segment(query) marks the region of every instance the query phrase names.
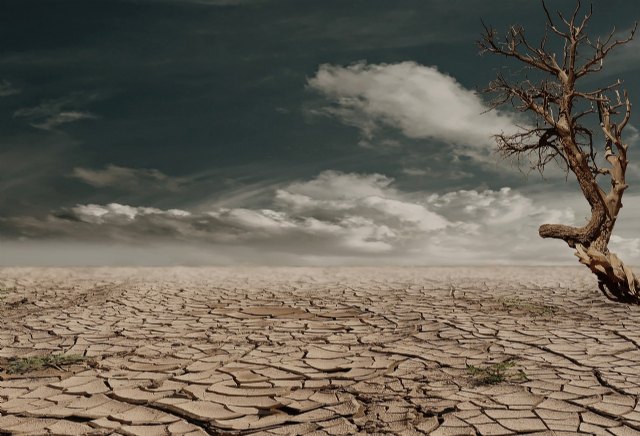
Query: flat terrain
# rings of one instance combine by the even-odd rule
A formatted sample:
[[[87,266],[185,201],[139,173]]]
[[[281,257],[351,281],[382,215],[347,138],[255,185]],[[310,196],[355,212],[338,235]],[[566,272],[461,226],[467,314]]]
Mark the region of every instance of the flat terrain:
[[[198,434],[487,434],[640,434],[640,308],[610,303],[600,295],[587,268],[335,268],[18,269],[0,268],[0,433],[169,435]]]

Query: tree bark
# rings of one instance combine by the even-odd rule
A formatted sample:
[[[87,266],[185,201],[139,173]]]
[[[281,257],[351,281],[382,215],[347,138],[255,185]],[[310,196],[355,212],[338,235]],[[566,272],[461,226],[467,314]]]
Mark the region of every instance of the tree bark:
[[[576,255],[581,263],[585,265],[597,276],[600,290],[609,300],[627,303],[639,304],[640,300],[640,283],[631,269],[627,266],[618,258],[616,254],[607,250],[604,253],[593,246],[586,248],[579,244],[576,247]]]
[[[575,175],[584,196],[590,204],[592,214],[588,223],[582,227],[575,227],[558,224],[544,224],[539,229],[540,237],[562,239],[571,247],[576,249],[576,255],[581,263],[587,266],[597,276],[599,289],[608,299],[618,302],[640,304],[640,282],[631,269],[622,262],[615,253],[610,252],[608,245],[617,217],[619,210],[622,206],[621,199],[624,189],[618,188],[624,185],[624,171],[614,173],[612,177],[612,190],[606,198],[597,182],[593,173],[585,163],[584,154],[576,154],[577,149],[569,138],[563,138],[563,143],[568,159],[570,169]],[[620,165],[619,161],[611,163]]]
[[[486,91],[495,94],[494,107],[509,103],[518,111],[532,114],[537,121],[534,127],[525,127],[518,133],[496,135],[498,147],[506,156],[533,156],[533,167],[542,171],[548,163],[555,161],[575,175],[581,191],[591,208],[591,216],[583,227],[558,224],[544,224],[539,229],[540,237],[561,239],[576,250],[575,254],[597,277],[601,291],[610,299],[615,301],[640,304],[640,282],[631,270],[607,247],[622,204],[622,198],[627,186],[625,179],[628,146],[623,139],[623,131],[630,121],[631,101],[626,91],[620,92],[621,81],[589,91],[575,85],[580,79],[602,70],[605,58],[615,49],[632,41],[638,26],[637,22],[626,39],[616,39],[615,28],[607,38],[589,39],[585,32],[593,12],[592,8],[581,18],[581,1],[577,0],[575,9],[569,17],[557,12],[562,23],[558,28],[544,1],[542,5],[547,19],[544,36],[538,45],[529,42],[522,26],[512,26],[503,38],[493,28],[485,26],[485,33],[479,44],[482,51],[513,59],[529,68],[545,74],[546,78],[536,83],[527,77],[515,82],[499,74]],[[594,141],[596,124],[604,136],[604,159],[598,157]],[[547,36],[554,36],[561,39],[563,48],[559,55],[546,49]],[[612,187],[606,192],[598,182],[602,176],[608,177]],[[582,122],[584,116],[591,116],[593,123]]]

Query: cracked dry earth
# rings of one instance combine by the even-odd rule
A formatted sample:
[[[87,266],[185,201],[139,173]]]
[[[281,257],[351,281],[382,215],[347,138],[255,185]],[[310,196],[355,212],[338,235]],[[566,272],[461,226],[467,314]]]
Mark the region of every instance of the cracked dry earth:
[[[577,268],[337,268],[18,269],[0,268],[0,320],[0,434],[120,434],[124,435],[285,434],[431,434],[435,435],[570,434],[640,435],[640,309],[608,302],[598,293],[590,273]],[[54,354],[83,355],[87,359],[71,364],[15,373],[9,371],[11,359]],[[478,376],[509,361],[492,381]]]

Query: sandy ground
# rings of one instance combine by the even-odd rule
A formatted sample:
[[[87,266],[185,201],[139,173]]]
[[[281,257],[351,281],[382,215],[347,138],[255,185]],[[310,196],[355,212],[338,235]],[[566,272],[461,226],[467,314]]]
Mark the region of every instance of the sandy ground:
[[[640,308],[613,304],[602,298],[585,268],[317,268],[30,269],[0,268],[0,433],[173,435],[194,434],[477,434],[640,434]],[[80,362],[17,370],[16,365],[30,357],[55,353],[84,357]]]

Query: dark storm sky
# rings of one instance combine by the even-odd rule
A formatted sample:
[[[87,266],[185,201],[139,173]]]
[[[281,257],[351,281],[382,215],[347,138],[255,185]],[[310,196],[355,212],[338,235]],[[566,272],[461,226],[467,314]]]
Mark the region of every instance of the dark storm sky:
[[[432,133],[419,117],[435,111],[440,102],[395,116],[392,96],[404,95],[438,83],[469,95],[486,85],[505,63],[504,59],[478,55],[475,41],[480,36],[482,19],[500,29],[515,23],[523,24],[536,39],[544,19],[539,2],[519,0],[476,1],[406,0],[198,0],[5,0],[0,3],[0,236],[5,245],[0,263],[68,264],[85,263],[223,263],[248,262],[287,263],[384,262],[392,258],[407,263],[448,263],[464,251],[463,261],[478,262],[493,252],[498,261],[539,259],[539,251],[523,249],[534,239],[539,219],[567,217],[580,221],[584,208],[560,173],[543,180],[534,174],[526,178],[514,168],[502,172],[498,157],[453,152],[456,148],[473,147],[474,134]],[[615,25],[622,33],[640,17],[640,5],[629,0],[596,0],[590,34],[604,35]],[[640,45],[636,41],[611,57],[602,81],[621,77],[635,102],[640,94]],[[486,234],[497,215],[520,214],[506,225],[523,245],[520,254],[505,256],[503,245],[487,248],[471,236]],[[622,238],[629,255],[640,255],[640,246],[631,224]],[[365,107],[353,108],[353,93],[366,92]],[[549,1],[550,8],[568,11],[574,1]],[[345,84],[349,80],[367,89],[352,92]],[[406,241],[428,233],[417,246]],[[455,109],[442,111],[443,117],[455,116]],[[170,255],[158,258],[158,246]],[[633,189],[627,202],[637,203]],[[533,216],[544,207],[547,215]],[[631,124],[640,125],[636,112]],[[443,93],[443,107],[451,103]],[[487,118],[486,127],[498,119]]]

